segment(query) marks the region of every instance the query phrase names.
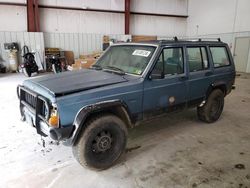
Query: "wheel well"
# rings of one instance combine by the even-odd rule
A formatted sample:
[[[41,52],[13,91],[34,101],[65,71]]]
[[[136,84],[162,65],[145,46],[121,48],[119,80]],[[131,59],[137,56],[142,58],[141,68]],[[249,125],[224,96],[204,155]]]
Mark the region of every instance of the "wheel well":
[[[107,108],[100,110],[89,113],[85,120],[86,123],[89,119],[94,117],[95,116],[100,114],[101,113],[106,114],[104,113],[109,113],[117,116],[118,117],[126,124],[127,128],[132,128],[133,126],[129,115],[125,108],[121,106],[112,106],[114,107]]]
[[[221,85],[214,86],[210,86],[210,88],[209,88],[206,96],[208,97],[211,93],[212,91],[216,89],[220,89],[224,94],[225,96],[227,92],[226,85],[225,84],[221,84]]]

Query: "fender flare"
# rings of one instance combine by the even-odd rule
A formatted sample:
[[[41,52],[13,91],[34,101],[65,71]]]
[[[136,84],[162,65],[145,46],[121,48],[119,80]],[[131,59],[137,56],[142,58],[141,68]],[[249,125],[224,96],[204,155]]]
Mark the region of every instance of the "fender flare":
[[[220,81],[218,82],[212,83],[208,88],[206,94],[206,99],[212,91],[213,90],[216,88],[221,88],[222,86],[225,91],[224,92],[225,96],[227,92],[227,87],[226,82]]]
[[[73,123],[74,128],[72,133],[71,135],[65,144],[66,145],[73,145],[75,142],[80,132],[84,126],[84,124],[86,120],[92,112],[93,113],[109,109],[115,107],[121,107],[125,111],[126,115],[129,120],[129,123],[131,123],[131,118],[130,113],[126,104],[122,101],[117,99],[118,100],[112,100],[104,101],[88,105],[81,108],[78,112]]]

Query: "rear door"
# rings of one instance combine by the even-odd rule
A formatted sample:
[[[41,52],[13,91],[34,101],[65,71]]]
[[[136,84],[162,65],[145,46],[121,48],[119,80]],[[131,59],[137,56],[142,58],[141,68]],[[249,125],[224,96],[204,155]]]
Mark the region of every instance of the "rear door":
[[[188,73],[189,77],[188,84],[188,106],[191,106],[196,105],[201,102],[204,98],[206,94],[208,88],[212,82],[212,81],[211,77],[213,73],[211,65],[209,64],[208,51],[208,47],[204,45],[205,46],[186,46],[187,61]]]

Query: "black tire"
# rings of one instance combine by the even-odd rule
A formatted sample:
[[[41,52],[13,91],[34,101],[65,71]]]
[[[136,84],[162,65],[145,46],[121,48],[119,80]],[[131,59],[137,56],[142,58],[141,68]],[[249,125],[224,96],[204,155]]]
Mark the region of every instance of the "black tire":
[[[220,89],[216,89],[212,91],[203,107],[197,107],[197,112],[198,118],[202,121],[209,123],[212,123],[218,120],[223,110],[224,104],[224,94]]]
[[[89,120],[86,124],[86,128],[82,131],[78,137],[78,139],[72,148],[73,154],[77,161],[84,167],[96,170],[102,170],[106,169],[110,167],[114,164],[124,151],[126,146],[127,138],[127,129],[125,123],[121,119],[116,116],[109,114],[105,114],[103,115],[95,116]]]
[[[52,64],[52,69],[55,74],[62,72],[62,71],[61,67],[56,66],[58,65]]]
[[[23,72],[26,77],[31,77],[31,73],[32,74],[30,70],[31,69],[25,68],[23,68]]]

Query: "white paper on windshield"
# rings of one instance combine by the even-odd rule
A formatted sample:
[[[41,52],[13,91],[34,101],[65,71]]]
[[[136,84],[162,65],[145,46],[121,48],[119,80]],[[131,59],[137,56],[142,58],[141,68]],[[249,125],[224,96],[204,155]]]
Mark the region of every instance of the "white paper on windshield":
[[[139,50],[137,49],[131,54],[134,55],[146,57],[148,57],[149,56],[151,52],[146,50]]]

